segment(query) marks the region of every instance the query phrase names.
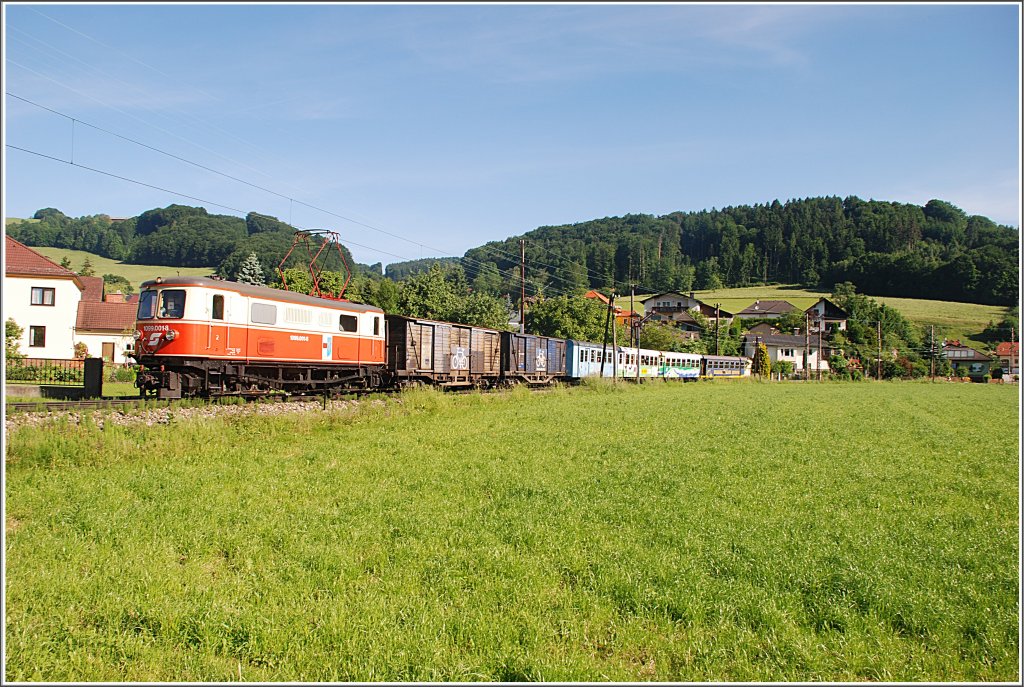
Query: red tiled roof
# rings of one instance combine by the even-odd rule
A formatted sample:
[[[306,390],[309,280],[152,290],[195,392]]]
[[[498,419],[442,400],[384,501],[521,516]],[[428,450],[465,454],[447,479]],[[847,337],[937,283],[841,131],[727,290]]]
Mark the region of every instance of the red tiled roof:
[[[31,275],[61,277],[66,277],[74,279],[77,285],[82,289],[82,284],[79,277],[73,272],[57,264],[9,236],[5,236],[5,274],[12,275]]]
[[[606,304],[608,304],[609,298],[600,293],[595,290],[590,290],[583,296],[586,298],[597,299],[601,301]]]
[[[79,275],[79,278],[84,287],[82,297],[82,301],[99,302],[103,300],[104,281],[102,277],[84,276]]]
[[[1001,356],[1019,355],[1019,341],[1011,343],[1005,342],[999,343],[996,348],[996,355]]]
[[[121,331],[133,327],[136,320],[137,305],[130,303],[113,303],[86,301],[79,302],[76,324],[76,330],[112,330]]]

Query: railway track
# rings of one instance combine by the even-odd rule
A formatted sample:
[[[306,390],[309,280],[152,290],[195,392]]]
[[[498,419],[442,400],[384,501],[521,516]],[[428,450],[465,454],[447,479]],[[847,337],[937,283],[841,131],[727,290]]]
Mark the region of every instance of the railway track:
[[[113,397],[84,400],[44,400],[21,402],[8,402],[6,406],[7,412],[32,412],[83,411],[99,409],[136,408],[144,405],[152,408],[163,407],[184,401],[190,404],[202,403],[213,404],[233,398],[242,398],[247,402],[299,402],[320,403],[324,402],[324,395],[286,395],[276,394],[236,397],[222,397],[210,399],[165,399],[130,397]],[[361,397],[373,394],[389,396],[402,393],[396,389],[374,390],[351,390],[337,396],[328,397],[332,400]],[[446,393],[462,394],[478,391],[474,386],[447,388]],[[531,387],[532,392],[549,391],[548,387]],[[505,389],[491,389],[492,393],[499,393]]]
[[[6,406],[7,412],[46,412],[72,410],[109,409],[131,407],[137,407],[144,403],[164,405],[166,402],[153,399],[127,398],[107,398],[99,399],[68,401],[49,401],[43,400],[27,402],[8,402]]]
[[[136,397],[127,398],[121,397],[83,400],[53,401],[44,400],[24,402],[8,402],[6,406],[7,412],[33,412],[82,411],[102,409],[136,408],[144,405],[153,408],[165,407],[176,402],[181,403],[181,399],[158,399],[150,397],[144,399]],[[323,396],[311,395],[295,395],[285,396],[278,394],[243,397],[246,402],[304,402],[319,403],[324,401]],[[372,393],[386,393],[378,391],[354,391],[335,398],[359,397]],[[216,404],[221,399],[184,399],[189,404],[203,403]]]

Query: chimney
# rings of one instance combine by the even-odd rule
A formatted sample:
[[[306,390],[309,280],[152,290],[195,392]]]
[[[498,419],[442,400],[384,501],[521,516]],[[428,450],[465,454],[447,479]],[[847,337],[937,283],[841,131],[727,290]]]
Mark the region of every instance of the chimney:
[[[693,291],[691,291],[689,295],[690,299],[692,300],[696,300],[695,297],[695,292]]]
[[[127,302],[124,295],[121,291],[117,291],[111,294],[107,294],[105,300],[110,303],[122,303]]]

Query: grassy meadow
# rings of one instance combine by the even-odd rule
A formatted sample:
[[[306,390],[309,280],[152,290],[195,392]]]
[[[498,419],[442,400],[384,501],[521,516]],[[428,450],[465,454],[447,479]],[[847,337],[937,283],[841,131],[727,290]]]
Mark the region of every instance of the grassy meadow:
[[[708,382],[699,384],[597,385],[539,393],[445,395],[429,390],[306,415],[173,419],[168,426],[60,425],[53,431],[12,429],[6,454],[6,675],[7,680],[74,681],[959,681],[1019,679],[1018,398],[1016,387],[977,384]]]
[[[80,270],[85,259],[89,258],[96,275],[113,274],[125,277],[134,287],[137,292],[143,282],[161,276],[167,277],[180,276],[207,276],[215,272],[216,267],[204,267],[196,268],[141,265],[124,263],[87,252],[69,249],[46,247],[30,247],[35,251],[59,264],[65,256],[71,260],[71,269],[76,271]]]

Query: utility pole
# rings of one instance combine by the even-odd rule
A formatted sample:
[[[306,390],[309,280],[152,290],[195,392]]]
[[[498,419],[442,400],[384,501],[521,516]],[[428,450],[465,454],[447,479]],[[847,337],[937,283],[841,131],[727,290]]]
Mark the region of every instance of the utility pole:
[[[631,344],[635,346],[636,364],[636,380],[639,381],[640,373],[639,333],[636,326],[636,320],[634,306],[634,298],[635,284],[631,284],[629,327]]]
[[[719,335],[720,327],[720,303],[716,303],[716,345],[715,347],[716,351],[716,355],[720,355],[720,339]]]
[[[877,331],[878,351],[877,364],[876,379],[881,381],[882,353],[882,340],[880,320],[877,323]]]
[[[818,381],[821,382],[821,330],[825,328],[821,318],[819,316],[818,321],[818,363],[817,361],[818,369]]]
[[[520,315],[520,334],[525,334],[525,249],[525,239],[520,239],[521,253],[521,292]]]
[[[934,382],[935,374],[935,357],[934,334],[934,325],[930,325],[930,368],[931,378]]]
[[[617,328],[615,325],[613,317],[612,326],[612,339],[613,343],[612,348],[612,372],[613,384],[617,383],[617,361],[618,357],[617,342]],[[614,308],[615,294],[613,291],[609,307]]]
[[[603,379],[603,375],[607,353],[608,331],[610,317],[612,312],[612,304],[614,301],[614,292],[612,292],[612,296],[608,304],[608,308],[606,314],[606,322],[602,347],[602,351],[600,373],[600,375]]]
[[[810,379],[809,370],[809,366],[808,366],[810,354],[809,353],[809,313],[805,313],[805,354],[803,360],[804,373],[803,376],[806,381]]]
[[[635,286],[631,280],[630,287],[630,313],[629,344],[630,347],[634,344],[633,320],[634,304],[634,298]],[[632,277],[631,266],[632,259],[630,256],[630,281]]]

